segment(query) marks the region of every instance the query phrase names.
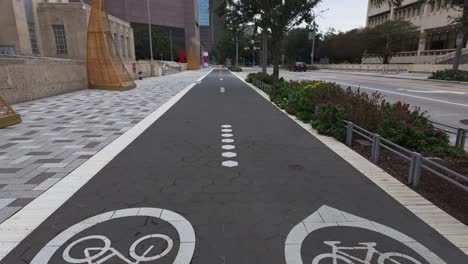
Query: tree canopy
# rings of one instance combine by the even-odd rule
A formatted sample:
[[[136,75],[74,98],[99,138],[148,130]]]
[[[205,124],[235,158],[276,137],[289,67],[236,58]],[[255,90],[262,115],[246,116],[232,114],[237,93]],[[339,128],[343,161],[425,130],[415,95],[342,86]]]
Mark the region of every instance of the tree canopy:
[[[245,23],[250,23],[268,31],[271,37],[271,46],[274,70],[273,71],[273,79],[278,81],[279,75],[279,66],[281,54],[281,44],[287,31],[291,28],[303,24],[301,23],[311,24],[314,17],[311,11],[321,0],[289,0],[285,1],[281,0],[225,0],[224,10],[220,13],[226,16],[227,20],[240,18]]]

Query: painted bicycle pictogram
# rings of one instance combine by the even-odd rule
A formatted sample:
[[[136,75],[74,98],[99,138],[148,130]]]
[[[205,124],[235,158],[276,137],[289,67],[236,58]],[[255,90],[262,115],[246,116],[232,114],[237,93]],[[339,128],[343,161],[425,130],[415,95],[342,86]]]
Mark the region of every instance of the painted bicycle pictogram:
[[[377,243],[372,242],[360,243],[358,244],[361,246],[349,247],[338,246],[342,243],[339,241],[325,241],[324,243],[332,248],[332,253],[327,253],[321,254],[313,259],[312,264],[321,264],[323,260],[332,260],[334,264],[344,263],[351,264],[357,263],[368,264],[372,264],[372,260],[378,255],[377,264],[422,264],[419,261],[407,255],[395,252],[391,252],[383,253],[376,250]],[[354,251],[353,252],[363,250],[367,250],[365,258],[361,259],[352,255],[346,252]],[[402,260],[406,260],[405,262],[401,262],[396,259]]]
[[[163,257],[169,253],[173,247],[173,243],[172,239],[165,235],[159,234],[152,234],[140,238],[131,245],[129,250],[129,254],[132,259],[130,259],[111,246],[111,241],[106,236],[98,235],[87,236],[79,239],[67,246],[63,253],[64,260],[73,264],[79,264],[83,263],[90,264],[101,264],[115,257],[129,264],[138,264],[141,262],[149,262]],[[167,241],[167,246],[160,254],[151,254],[154,248],[154,244],[150,246],[140,255],[137,254],[136,250],[141,243],[146,240],[152,239],[157,238]],[[83,252],[84,258],[76,258],[71,256],[70,253],[74,247],[75,247],[79,244],[91,240],[100,240],[105,244],[100,247],[86,247]]]

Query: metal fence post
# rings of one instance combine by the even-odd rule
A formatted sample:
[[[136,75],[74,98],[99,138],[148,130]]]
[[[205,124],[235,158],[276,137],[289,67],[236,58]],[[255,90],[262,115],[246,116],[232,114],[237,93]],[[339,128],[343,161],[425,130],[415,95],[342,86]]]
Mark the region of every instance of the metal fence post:
[[[418,153],[416,153],[415,158],[415,165],[413,179],[413,186],[416,187],[419,185],[421,173],[422,157],[422,155]]]
[[[422,160],[422,155],[416,152],[413,152],[411,155],[411,161],[408,179],[408,184],[412,184],[413,186],[417,186],[419,183],[421,170]]]
[[[461,149],[463,150],[465,146],[466,138],[466,130],[462,128],[458,128],[456,140],[456,147]]]
[[[371,158],[374,163],[377,163],[379,159],[380,155],[380,147],[381,139],[380,135],[376,134],[373,135],[372,153]]]
[[[462,150],[464,150],[466,143],[466,139],[468,135],[468,131],[464,129],[463,128],[463,132],[462,133],[460,145]]]
[[[352,146],[353,135],[354,125],[352,122],[348,121],[347,122],[347,127],[346,140],[346,144],[349,148],[350,147]]]

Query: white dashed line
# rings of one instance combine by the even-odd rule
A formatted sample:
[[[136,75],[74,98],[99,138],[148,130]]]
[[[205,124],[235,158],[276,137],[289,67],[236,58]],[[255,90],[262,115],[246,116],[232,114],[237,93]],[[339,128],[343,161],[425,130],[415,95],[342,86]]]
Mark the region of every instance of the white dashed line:
[[[221,130],[222,134],[220,135],[224,138],[220,141],[223,143],[221,147],[223,151],[221,155],[225,158],[231,159],[237,157],[237,153],[233,152],[231,151],[237,147],[235,147],[235,145],[230,144],[229,143],[233,143],[234,141],[232,132],[233,132],[232,126],[227,124],[223,125],[221,125]],[[229,168],[238,166],[238,162],[233,160],[225,160],[221,163],[223,167],[229,167]],[[232,150],[230,151],[228,151],[224,152],[224,150]],[[228,144],[223,144],[227,142]]]

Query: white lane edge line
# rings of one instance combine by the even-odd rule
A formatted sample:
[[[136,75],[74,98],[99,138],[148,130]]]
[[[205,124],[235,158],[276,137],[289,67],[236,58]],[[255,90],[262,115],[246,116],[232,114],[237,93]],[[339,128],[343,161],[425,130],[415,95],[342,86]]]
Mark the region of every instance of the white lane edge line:
[[[359,154],[342,143],[330,137],[319,135],[309,124],[305,124],[293,116],[291,116],[277,106],[272,105],[282,112],[313,136],[351,165],[399,203],[459,249],[468,255],[468,247],[464,245],[462,239],[446,231],[448,226],[461,230],[459,236],[468,237],[468,227],[408,187],[363,157]],[[235,73],[231,72],[235,76],[256,92],[271,104],[271,102],[268,95],[254,86],[248,83]],[[422,202],[420,205],[416,204],[408,204],[404,199],[409,195]],[[436,214],[445,218],[447,222],[431,221],[430,214]],[[345,156],[353,155],[359,162],[348,161]],[[433,212],[428,215],[427,211]]]
[[[70,173],[57,183],[5,221],[0,224],[0,261],[7,255],[50,216],[80,189],[114,158],[163,115],[197,84],[196,82],[189,85],[125,133],[116,139],[76,169]],[[201,81],[213,71],[212,69],[201,78],[196,81]]]

